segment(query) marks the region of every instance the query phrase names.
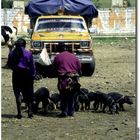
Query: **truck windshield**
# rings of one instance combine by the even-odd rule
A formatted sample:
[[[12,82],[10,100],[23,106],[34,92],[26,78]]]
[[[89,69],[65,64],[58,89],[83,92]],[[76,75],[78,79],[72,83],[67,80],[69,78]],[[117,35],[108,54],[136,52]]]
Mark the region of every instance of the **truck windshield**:
[[[86,25],[85,27],[84,23],[82,19],[78,19],[62,18],[64,19],[60,18],[52,18],[54,19],[50,18],[45,18],[43,19],[39,19],[36,25],[35,30],[35,31],[39,32],[46,31],[53,32],[53,31],[55,32],[64,31],[62,32],[67,31],[77,32],[79,31],[81,32],[86,30]]]

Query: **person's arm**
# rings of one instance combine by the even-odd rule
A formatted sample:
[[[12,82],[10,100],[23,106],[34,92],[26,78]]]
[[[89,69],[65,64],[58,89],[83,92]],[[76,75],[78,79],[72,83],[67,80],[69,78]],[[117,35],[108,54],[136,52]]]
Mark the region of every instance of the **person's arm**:
[[[12,50],[8,55],[8,59],[7,64],[10,69],[14,69],[13,68],[12,55]]]
[[[30,54],[29,69],[30,67],[31,74],[34,78],[36,74],[36,72],[35,64],[34,63],[32,54]]]
[[[82,75],[81,66],[81,64],[78,58],[77,60],[77,64],[78,74],[81,75]]]
[[[52,74],[53,76],[57,76],[58,72],[57,74],[57,58],[55,57],[53,62],[52,65]]]

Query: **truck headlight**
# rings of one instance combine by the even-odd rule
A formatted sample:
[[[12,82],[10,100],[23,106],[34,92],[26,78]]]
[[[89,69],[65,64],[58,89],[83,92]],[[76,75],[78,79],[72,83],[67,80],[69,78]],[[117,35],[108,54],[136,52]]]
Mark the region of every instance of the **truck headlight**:
[[[33,47],[37,48],[41,48],[41,42],[39,41],[33,41],[32,44]]]
[[[90,44],[90,42],[88,41],[81,41],[80,44],[81,48],[88,48]]]

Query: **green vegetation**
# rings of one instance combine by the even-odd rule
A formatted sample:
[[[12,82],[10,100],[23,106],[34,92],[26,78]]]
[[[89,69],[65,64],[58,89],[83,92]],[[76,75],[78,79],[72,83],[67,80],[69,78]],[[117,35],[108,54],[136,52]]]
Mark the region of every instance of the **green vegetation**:
[[[13,1],[9,0],[2,0],[1,3],[1,8],[12,8],[13,4]]]
[[[95,4],[97,8],[111,8],[112,2],[112,0],[92,0],[94,4]],[[135,7],[136,5],[136,0],[126,0],[128,3],[128,7]]]
[[[115,44],[120,44],[120,45],[124,44],[125,47],[125,44],[129,44],[130,45],[134,44],[135,41],[136,43],[136,38],[134,37],[103,37],[105,38],[101,37],[103,38],[93,38],[93,42],[95,46],[95,44],[99,46],[102,45],[100,46],[105,45],[110,45],[111,44],[115,46]]]
[[[110,8],[111,6],[111,4],[112,0],[92,0],[94,4],[95,4],[97,8]]]

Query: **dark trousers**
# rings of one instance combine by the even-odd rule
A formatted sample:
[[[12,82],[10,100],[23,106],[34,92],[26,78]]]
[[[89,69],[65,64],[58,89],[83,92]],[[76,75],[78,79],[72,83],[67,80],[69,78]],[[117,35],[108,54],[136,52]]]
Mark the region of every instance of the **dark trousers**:
[[[21,104],[22,100],[21,99],[21,94],[23,97],[23,99],[26,104],[27,102],[28,108],[28,114],[31,114],[32,113],[32,109],[33,95],[33,79],[28,70],[24,69],[16,69],[18,70],[14,70],[12,74],[12,78],[13,90],[15,95],[17,107],[18,115],[21,115]]]
[[[62,90],[64,91],[60,91],[61,103],[61,109],[62,113],[66,115],[71,116],[74,114],[75,110],[75,104],[76,92],[73,90],[69,91],[71,90]]]
[[[24,101],[27,102],[29,102],[33,100],[33,79],[28,70],[21,69],[17,69],[19,70],[13,71],[12,78],[12,80],[13,88],[16,99],[19,99],[21,94],[22,93]]]

